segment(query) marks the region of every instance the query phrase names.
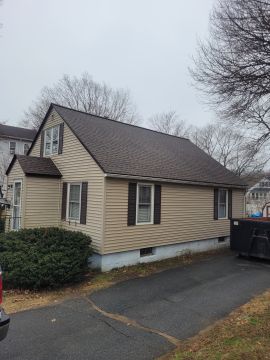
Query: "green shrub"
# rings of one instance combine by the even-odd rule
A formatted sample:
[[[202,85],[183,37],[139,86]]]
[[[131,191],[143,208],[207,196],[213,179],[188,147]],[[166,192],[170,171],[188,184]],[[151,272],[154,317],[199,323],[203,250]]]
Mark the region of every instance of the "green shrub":
[[[5,221],[2,217],[2,220],[0,217],[0,233],[3,233],[5,230]]]
[[[88,270],[88,259],[92,252],[90,247],[91,241],[90,237],[80,232],[69,231],[57,228],[37,228],[33,229],[26,229],[0,234],[0,263],[2,267],[5,285],[10,288],[32,289],[36,289],[48,287],[57,287],[69,283],[81,280]]]

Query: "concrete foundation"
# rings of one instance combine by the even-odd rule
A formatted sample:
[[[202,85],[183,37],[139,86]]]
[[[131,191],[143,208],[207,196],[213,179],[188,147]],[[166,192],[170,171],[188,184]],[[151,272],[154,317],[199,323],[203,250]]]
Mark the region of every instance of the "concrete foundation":
[[[103,272],[108,271],[115,268],[119,268],[125,266],[135,265],[141,263],[146,263],[161,260],[178,256],[183,255],[188,252],[201,252],[220,248],[229,246],[230,238],[229,236],[222,238],[215,238],[203,240],[185,242],[181,242],[181,243],[163,246],[152,247],[152,255],[140,256],[140,249],[135,250],[102,255],[96,253],[95,252],[91,258],[91,262],[90,266],[95,269],[99,269]]]

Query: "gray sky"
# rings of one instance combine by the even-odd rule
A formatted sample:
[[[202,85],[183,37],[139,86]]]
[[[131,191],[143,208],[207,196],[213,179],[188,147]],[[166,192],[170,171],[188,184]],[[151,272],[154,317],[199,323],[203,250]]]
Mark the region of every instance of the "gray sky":
[[[104,81],[114,87],[129,88],[141,116],[146,119],[154,113],[169,110],[176,110],[182,118],[195,125],[201,125],[213,119],[214,115],[199,101],[200,95],[191,85],[191,79],[188,72],[188,67],[195,52],[198,37],[205,38],[207,34],[209,16],[214,0],[75,0],[4,0],[0,10],[0,20],[3,24],[0,40],[0,121],[6,121],[13,126],[22,120],[24,111],[38,95],[44,85],[53,85],[63,74],[78,75],[85,71],[89,72],[95,81]]]

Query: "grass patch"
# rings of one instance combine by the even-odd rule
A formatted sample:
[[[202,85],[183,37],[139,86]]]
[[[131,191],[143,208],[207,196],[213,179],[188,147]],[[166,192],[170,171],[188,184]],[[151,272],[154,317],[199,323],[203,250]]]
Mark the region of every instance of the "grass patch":
[[[257,360],[270,359],[270,291],[264,292],[264,294],[253,299],[248,303],[231,313],[228,317],[202,332],[196,336],[180,343],[176,351],[161,358],[164,360],[218,360],[242,360],[246,359],[251,360]]]
[[[177,257],[160,261],[115,269],[109,272],[103,273],[92,271],[89,272],[81,283],[70,286],[66,286],[58,290],[30,291],[28,290],[24,291],[12,290],[4,291],[4,297],[3,306],[8,313],[12,313],[20,311],[56,303],[71,297],[75,297],[85,295],[100,289],[108,287],[118,282],[134,278],[147,276],[168,269],[183,265],[187,265],[200,260],[206,259],[212,256],[217,256],[229,251],[225,249],[199,253],[194,253],[186,252]]]

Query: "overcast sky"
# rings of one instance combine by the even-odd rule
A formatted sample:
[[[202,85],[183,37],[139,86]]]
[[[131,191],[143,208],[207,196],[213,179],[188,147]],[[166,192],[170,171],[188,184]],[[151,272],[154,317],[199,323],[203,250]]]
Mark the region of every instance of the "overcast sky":
[[[0,121],[6,121],[12,125],[18,124],[22,119],[24,111],[38,95],[44,85],[53,85],[63,74],[78,75],[87,70],[96,81],[104,81],[114,87],[121,87],[130,89],[134,101],[142,117],[146,119],[152,114],[168,110],[176,110],[182,118],[195,125],[202,125],[214,118],[214,114],[200,102],[200,95],[191,85],[191,79],[188,72],[188,66],[192,64],[191,57],[195,54],[197,39],[207,37],[209,14],[215,0],[61,0],[3,0],[3,4],[0,8],[0,20],[3,24],[0,34]]]

